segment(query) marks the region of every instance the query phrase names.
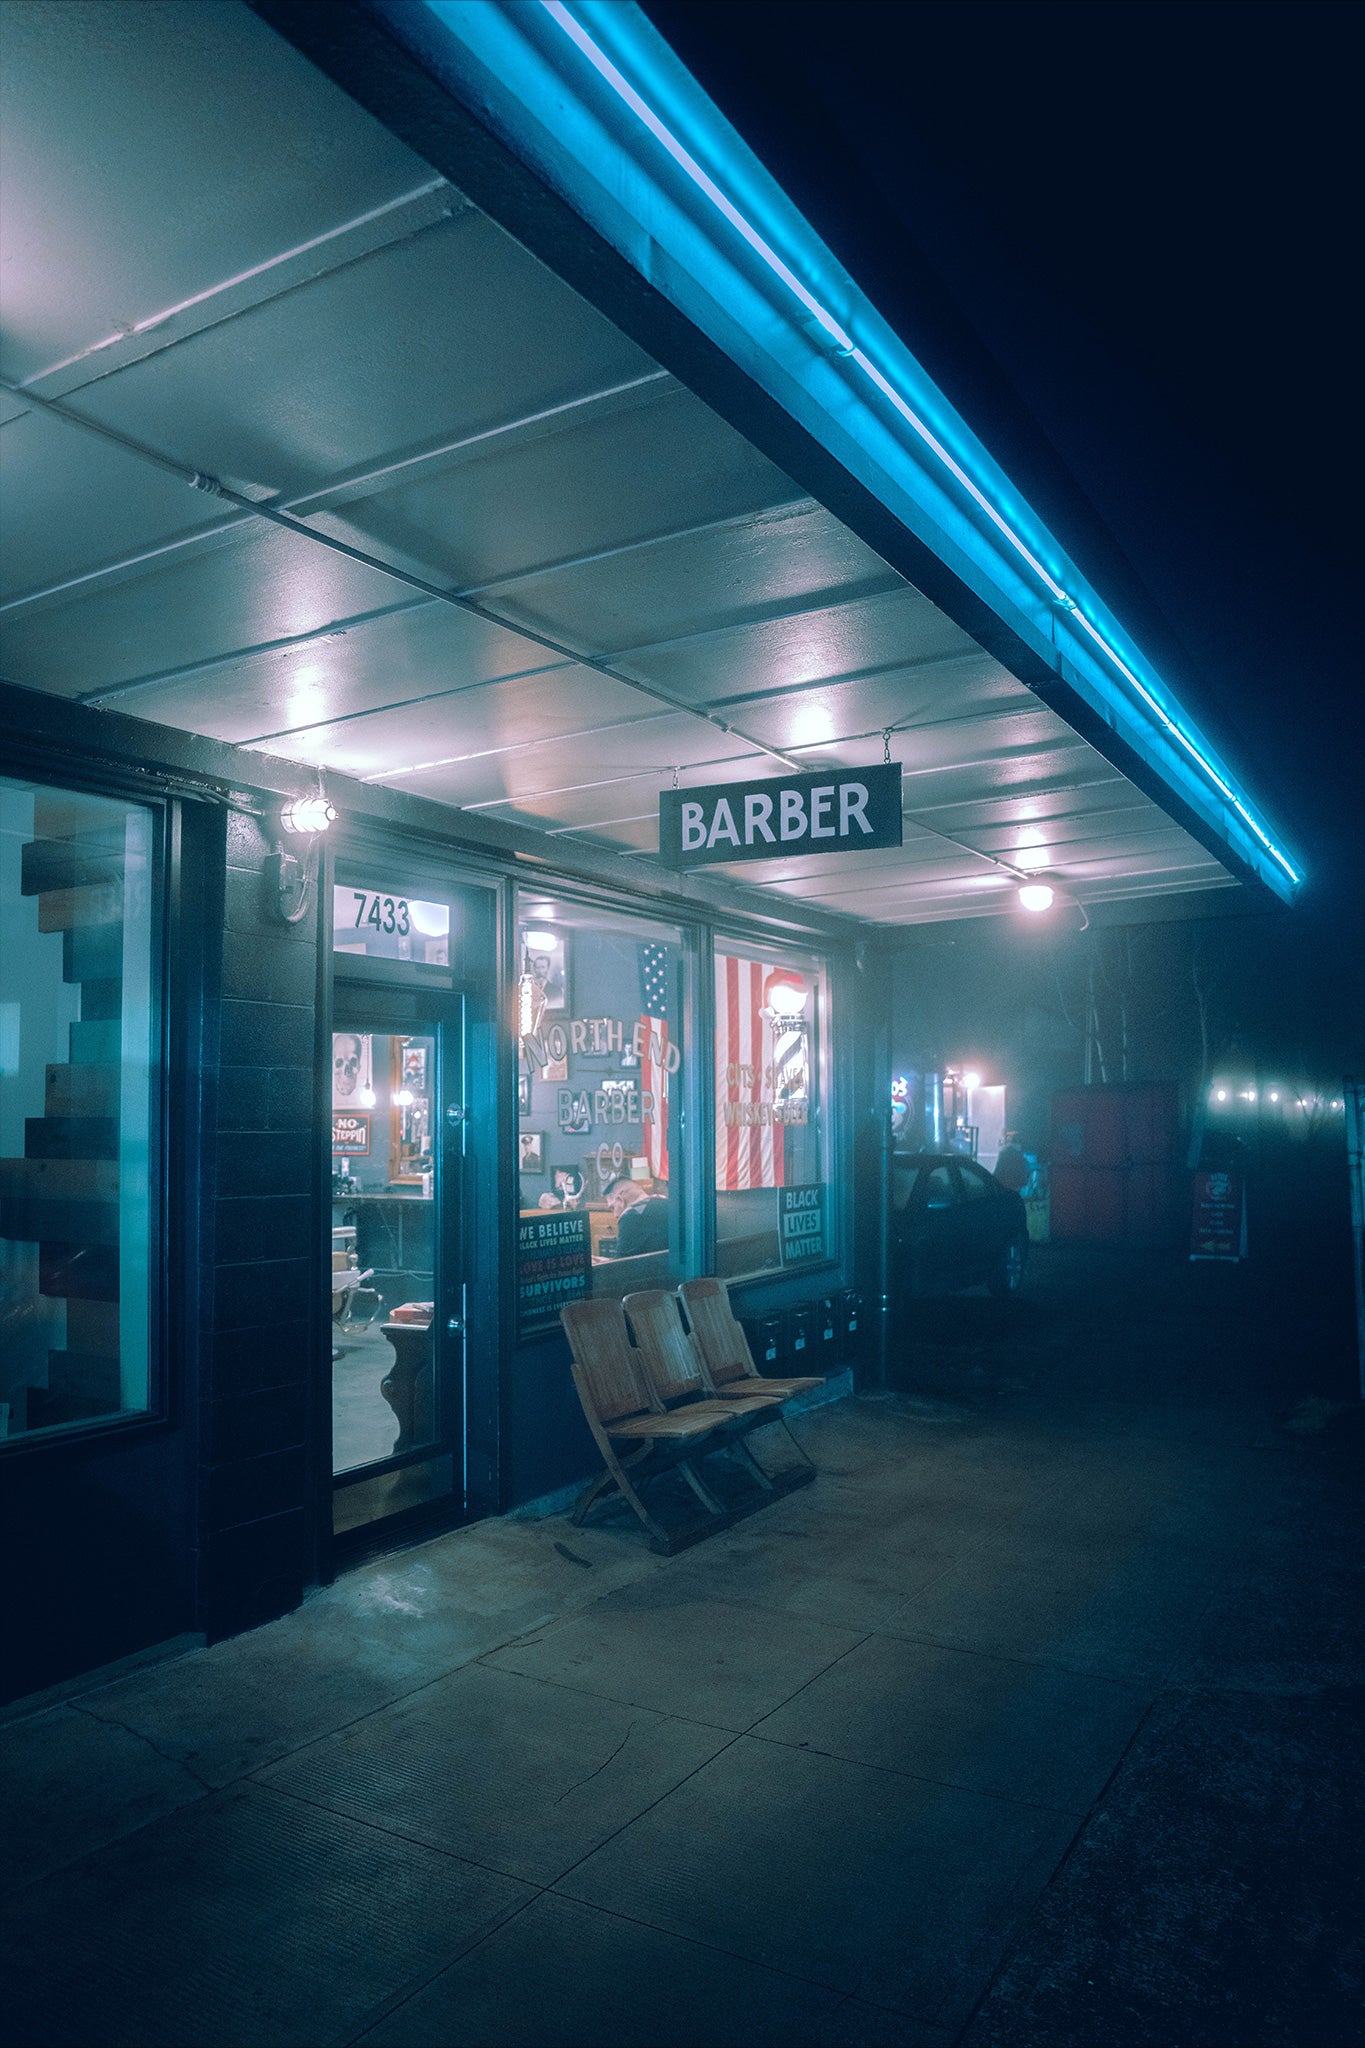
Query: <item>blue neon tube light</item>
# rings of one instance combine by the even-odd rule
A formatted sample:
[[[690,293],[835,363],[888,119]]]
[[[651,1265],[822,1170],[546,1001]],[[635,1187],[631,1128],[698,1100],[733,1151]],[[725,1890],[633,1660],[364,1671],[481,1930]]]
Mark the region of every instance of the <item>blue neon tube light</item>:
[[[866,378],[969,497],[1036,578],[1054,605],[1070,616],[1222,798],[1235,812],[1295,886],[1303,877],[1204,752],[1044,564],[901,391],[813,293],[664,122],[562,0],[540,0],[544,10],[701,193],[801,305],[837,358]]]

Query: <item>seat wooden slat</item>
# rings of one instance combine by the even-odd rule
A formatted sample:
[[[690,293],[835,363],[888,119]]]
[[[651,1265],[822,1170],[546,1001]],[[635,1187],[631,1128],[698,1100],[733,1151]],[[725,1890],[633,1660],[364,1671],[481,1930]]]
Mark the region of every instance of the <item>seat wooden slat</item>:
[[[580,1495],[572,1517],[579,1525],[600,1495],[613,1486],[629,1504],[650,1534],[654,1547],[666,1551],[674,1547],[668,1533],[650,1512],[627,1470],[658,1459],[680,1472],[707,1510],[719,1516],[722,1510],[689,1460],[711,1440],[731,1440],[745,1420],[718,1401],[692,1402],[679,1412],[669,1414],[651,1386],[639,1354],[631,1344],[622,1302],[611,1298],[566,1304],[559,1313],[573,1356],[572,1374],[583,1412],[603,1459],[604,1469]],[[633,1447],[628,1458],[618,1452],[617,1445]]]
[[[718,1422],[758,1408],[776,1409],[771,1400],[718,1402],[707,1385],[697,1354],[682,1323],[675,1298],[665,1290],[645,1290],[626,1296],[623,1305],[636,1343],[639,1368],[654,1398],[666,1409],[675,1410],[683,1403],[687,1413],[712,1410]]]

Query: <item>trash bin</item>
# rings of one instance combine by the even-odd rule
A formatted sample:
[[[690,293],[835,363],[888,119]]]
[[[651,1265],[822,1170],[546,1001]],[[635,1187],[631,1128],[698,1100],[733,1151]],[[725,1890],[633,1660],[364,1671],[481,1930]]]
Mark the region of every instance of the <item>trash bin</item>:
[[[850,1363],[862,1357],[865,1330],[865,1321],[862,1296],[857,1290],[844,1290],[838,1298],[842,1339],[841,1355],[845,1363]]]
[[[817,1336],[820,1319],[820,1304],[805,1303],[789,1309],[786,1314],[788,1363],[795,1373],[804,1373],[812,1369],[812,1361],[817,1348]]]
[[[779,1372],[787,1360],[787,1335],[784,1317],[778,1313],[765,1316],[741,1318],[755,1365],[760,1375]]]
[[[842,1327],[839,1298],[833,1296],[823,1298],[816,1305],[815,1349],[819,1356],[818,1371],[832,1371],[837,1368],[843,1352]]]

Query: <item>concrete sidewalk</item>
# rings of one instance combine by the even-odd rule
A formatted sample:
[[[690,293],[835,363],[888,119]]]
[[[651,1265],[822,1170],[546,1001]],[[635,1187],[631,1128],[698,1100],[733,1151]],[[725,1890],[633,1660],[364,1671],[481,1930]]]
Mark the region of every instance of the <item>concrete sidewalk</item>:
[[[575,1532],[563,1521],[486,1523],[358,1570],[279,1623],[0,1725],[0,2039],[29,2043],[740,2044],[1163,2044],[1334,2044],[1360,2040],[1365,1892],[1354,1834],[1362,1808],[1361,1513],[1356,1427],[1316,1358],[1288,1354],[1264,1311],[1213,1277],[1115,1260],[1105,1272],[1052,1256],[1016,1313],[976,1298],[929,1306],[902,1348],[897,1389],[813,1413],[796,1423],[822,1478],[718,1538],[671,1560],[653,1557],[625,1523]]]

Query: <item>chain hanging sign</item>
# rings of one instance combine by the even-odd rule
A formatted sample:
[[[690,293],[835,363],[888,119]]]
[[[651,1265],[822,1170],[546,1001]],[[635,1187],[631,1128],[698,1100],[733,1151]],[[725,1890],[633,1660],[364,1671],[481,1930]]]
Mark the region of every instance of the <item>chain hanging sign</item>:
[[[679,868],[826,853],[854,853],[902,845],[901,770],[898,762],[851,770],[831,769],[787,777],[660,792],[660,859]]]

